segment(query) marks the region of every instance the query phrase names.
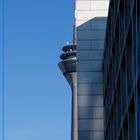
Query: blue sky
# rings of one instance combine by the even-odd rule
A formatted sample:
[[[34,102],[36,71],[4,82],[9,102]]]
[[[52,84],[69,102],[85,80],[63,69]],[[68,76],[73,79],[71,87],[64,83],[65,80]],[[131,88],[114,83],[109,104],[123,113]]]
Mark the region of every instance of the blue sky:
[[[72,42],[73,22],[73,0],[5,0],[4,17],[5,17],[4,26],[5,26],[4,30],[5,36],[4,35],[5,62],[4,60],[5,68],[5,131],[5,140],[70,140],[70,130],[71,124],[70,120],[71,116],[71,93],[70,88],[57,66],[62,46],[67,42]],[[0,72],[0,78],[1,76],[0,87],[2,88],[2,46],[0,45],[0,65],[1,63]],[[0,44],[2,43],[2,33],[0,33]],[[1,98],[2,100],[2,89],[0,88]],[[0,29],[2,29],[1,19],[0,22]],[[2,18],[1,11],[0,12],[0,18]],[[1,104],[0,110],[2,110],[2,106]],[[0,140],[2,140],[1,136]]]

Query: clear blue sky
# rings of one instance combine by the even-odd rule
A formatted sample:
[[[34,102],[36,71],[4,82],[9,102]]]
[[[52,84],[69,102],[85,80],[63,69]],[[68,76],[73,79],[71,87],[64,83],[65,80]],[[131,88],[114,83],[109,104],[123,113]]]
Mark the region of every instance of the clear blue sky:
[[[60,55],[62,46],[67,42],[72,42],[73,10],[73,0],[5,0],[5,11],[4,16],[5,18],[4,29],[5,37],[4,35],[5,63],[5,140],[70,140],[70,130],[71,124],[70,120],[71,116],[71,92],[69,86],[58,68],[57,64],[59,61],[59,55]],[[1,64],[0,71],[0,78],[2,81],[2,46],[0,45],[0,64]],[[0,89],[1,97],[2,99],[2,89]],[[0,87],[2,87],[2,83],[0,80]],[[2,29],[1,22],[0,24],[0,29]],[[2,37],[2,33],[0,33],[0,38]],[[0,40],[0,44],[2,45],[1,38]],[[0,111],[2,107],[1,105]],[[2,139],[0,136],[0,140]]]

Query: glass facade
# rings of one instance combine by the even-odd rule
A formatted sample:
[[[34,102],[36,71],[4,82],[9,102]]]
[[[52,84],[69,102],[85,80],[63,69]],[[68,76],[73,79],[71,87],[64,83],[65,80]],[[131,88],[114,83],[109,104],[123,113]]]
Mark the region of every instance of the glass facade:
[[[103,79],[102,75],[103,73],[102,68],[104,49],[104,43],[106,24],[106,18],[108,11],[109,0],[102,0],[98,1],[90,0],[76,0],[76,13],[77,39],[77,84],[78,106],[78,140],[104,140],[104,114],[103,107],[104,109],[103,100]]]
[[[139,16],[140,12],[136,11],[136,0],[121,0],[117,1],[111,0],[110,2],[106,33],[105,46],[104,61],[103,65],[104,71],[104,93],[105,115],[105,140],[140,140],[140,124],[139,120],[140,116],[140,95],[138,87],[140,87],[140,83],[137,83],[137,79],[140,79],[137,73],[138,65],[136,60],[140,61],[140,57],[137,57],[137,53],[140,54],[137,50],[139,46],[137,38],[138,34],[136,33],[139,26],[137,26],[136,22],[139,22]]]

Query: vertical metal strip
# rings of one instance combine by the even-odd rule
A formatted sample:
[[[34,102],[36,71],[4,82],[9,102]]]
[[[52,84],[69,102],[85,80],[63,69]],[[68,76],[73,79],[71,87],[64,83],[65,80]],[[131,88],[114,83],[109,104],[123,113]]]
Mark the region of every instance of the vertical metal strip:
[[[135,115],[136,121],[136,140],[138,140],[138,120],[139,122],[138,117],[138,101],[139,103],[138,98],[138,57],[139,53],[138,55],[139,50],[138,52],[139,42],[139,34],[138,19],[138,3],[139,5],[138,0],[136,0],[136,95],[134,96],[136,96],[135,100],[136,98],[135,102],[136,100],[135,105],[135,110],[136,108],[135,113],[136,117]]]

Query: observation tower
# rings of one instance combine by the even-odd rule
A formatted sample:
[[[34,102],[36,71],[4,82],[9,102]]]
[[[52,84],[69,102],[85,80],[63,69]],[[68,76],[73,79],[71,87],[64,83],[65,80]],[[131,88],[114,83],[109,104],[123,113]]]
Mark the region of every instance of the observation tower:
[[[71,88],[72,92],[72,110],[71,131],[71,140],[75,140],[79,139],[77,137],[77,130],[78,132],[77,127],[77,80],[76,63],[76,45],[67,45],[63,47],[62,50],[63,51],[61,55],[60,56],[61,61],[58,63],[59,67],[61,70],[64,76],[68,82]]]

